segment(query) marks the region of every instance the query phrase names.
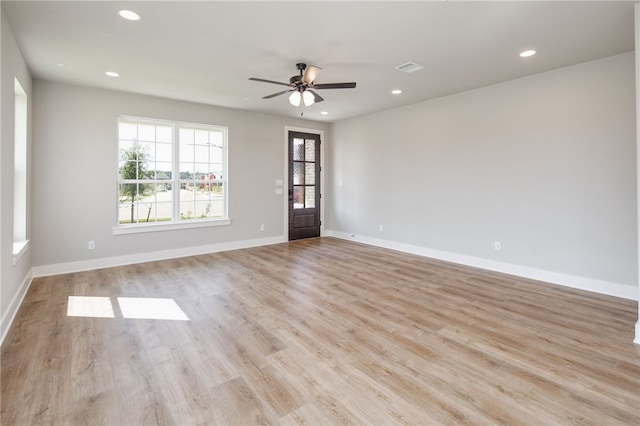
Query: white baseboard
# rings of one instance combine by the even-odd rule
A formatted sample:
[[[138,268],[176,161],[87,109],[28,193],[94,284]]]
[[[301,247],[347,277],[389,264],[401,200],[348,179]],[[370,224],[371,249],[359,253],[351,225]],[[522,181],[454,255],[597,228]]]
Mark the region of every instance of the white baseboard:
[[[27,274],[10,303],[8,309],[3,315],[0,321],[0,344],[1,346],[5,338],[25,297],[33,279],[33,270],[31,269]]]
[[[55,275],[133,264],[176,258],[213,253],[223,251],[240,249],[280,243],[286,242],[285,237],[281,236],[265,238],[221,243],[208,245],[134,254],[80,261],[40,266],[33,267],[33,276],[37,277]]]
[[[425,247],[379,239],[336,231],[327,231],[325,235],[395,250],[427,257],[512,275],[578,289],[633,300],[638,300],[638,287],[609,282],[601,280],[560,273],[529,267],[449,252],[432,249]],[[640,335],[636,330],[636,336]]]

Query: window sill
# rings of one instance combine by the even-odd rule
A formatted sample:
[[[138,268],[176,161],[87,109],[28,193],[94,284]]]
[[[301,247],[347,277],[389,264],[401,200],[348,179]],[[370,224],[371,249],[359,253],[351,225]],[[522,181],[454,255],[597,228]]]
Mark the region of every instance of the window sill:
[[[29,246],[29,240],[24,240],[26,241],[18,241],[13,243],[13,252],[12,265],[14,266],[16,265],[27,250]]]
[[[217,220],[204,220],[180,223],[167,223],[163,224],[161,223],[147,224],[125,225],[118,226],[113,228],[113,235],[120,235],[153,232],[157,232],[197,228],[223,226],[230,225],[231,223],[231,219],[219,219]]]

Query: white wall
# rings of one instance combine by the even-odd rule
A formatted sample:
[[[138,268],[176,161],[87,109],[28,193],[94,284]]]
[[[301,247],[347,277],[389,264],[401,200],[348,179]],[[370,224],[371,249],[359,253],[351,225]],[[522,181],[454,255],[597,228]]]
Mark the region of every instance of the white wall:
[[[327,212],[328,228],[336,235],[396,247],[461,262],[629,298],[638,298],[634,67],[634,53],[629,53],[337,123],[330,130],[327,184],[332,195]],[[502,251],[494,251],[494,241],[501,241]]]
[[[14,169],[13,165],[14,157],[14,79],[18,78],[27,95],[28,101],[27,146],[28,168],[30,164],[29,156],[31,149],[31,131],[32,79],[6,18],[0,10],[1,30],[1,70],[0,74],[1,94],[1,121],[0,174],[1,178],[0,195],[0,341],[2,341],[25,293],[31,279],[31,252],[29,246],[23,256],[13,266],[13,239]],[[30,204],[27,200],[27,238],[32,233],[30,227]],[[30,185],[27,177],[27,187],[29,192]]]
[[[160,252],[166,257],[198,253],[192,248],[232,247],[239,242],[265,243],[283,240],[284,195],[275,195],[275,179],[284,179],[283,133],[285,126],[310,127],[328,131],[328,125],[301,120],[112,91],[35,80],[35,101],[33,203],[33,259],[37,275],[68,271],[155,258],[144,254]],[[118,144],[117,139],[117,115],[125,115],[229,126],[229,213],[233,223],[229,226],[122,235],[113,235],[112,230],[116,222]],[[96,250],[89,251],[86,245],[90,239],[96,242]],[[265,230],[260,232],[260,224],[265,224]]]

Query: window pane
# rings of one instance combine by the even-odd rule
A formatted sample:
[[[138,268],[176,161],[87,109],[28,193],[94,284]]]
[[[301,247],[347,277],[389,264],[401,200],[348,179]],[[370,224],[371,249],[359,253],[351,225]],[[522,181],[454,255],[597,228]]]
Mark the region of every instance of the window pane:
[[[224,210],[224,201],[222,197],[218,197],[211,200],[212,207],[211,208],[211,217],[214,218],[221,218],[226,217],[226,214]]]
[[[156,128],[156,138],[157,142],[162,142],[169,143],[169,145],[172,141],[172,132],[173,128],[169,126],[159,126],[157,127]]]
[[[293,143],[293,160],[296,161],[304,161],[304,140],[302,139],[294,138]]]
[[[124,139],[120,139],[119,143],[120,155],[121,159],[125,153],[131,151],[132,147],[134,146],[135,142],[126,140]]]
[[[193,200],[188,200],[190,201],[181,201],[180,204],[180,220],[192,220],[195,218],[194,213],[195,208],[195,204]]]
[[[137,125],[132,123],[121,122],[119,125],[119,138],[122,140],[126,140],[130,141],[137,140]]]
[[[170,162],[172,158],[172,145],[165,143],[158,143],[155,148],[156,150],[155,157],[156,161],[161,161]]]
[[[155,178],[155,179],[162,180],[166,180],[171,179],[172,175],[171,169],[172,167],[172,163],[158,162],[156,163]]]
[[[155,168],[155,163],[151,162],[138,162],[137,171],[137,179],[153,179],[155,176],[154,170]]]
[[[211,131],[209,134],[209,141],[212,146],[216,146],[221,148],[223,145],[223,133],[219,131]]]
[[[202,130],[195,130],[194,140],[196,144],[204,145],[208,145],[209,139],[208,140],[209,133],[208,131]]]
[[[213,191],[217,184],[215,181],[215,177],[214,173],[211,173],[202,177],[204,178],[202,178],[201,190],[208,192],[209,192]]]
[[[201,201],[196,201],[195,206],[195,214],[196,218],[210,218],[211,216],[211,209],[212,205],[210,200],[205,200]]]
[[[223,179],[223,164],[212,163],[210,167],[211,167],[211,172],[214,173],[216,179],[220,180]]]
[[[315,161],[315,140],[310,139],[312,140],[306,140],[305,143],[305,161]]]
[[[315,163],[305,163],[305,181],[304,183],[308,185],[315,185]]]
[[[212,145],[210,151],[210,161],[216,163],[222,163],[223,161],[223,151],[222,146],[214,145]]]
[[[205,145],[195,145],[195,156],[194,158],[196,162],[208,162],[209,160],[209,146]]]
[[[142,124],[138,125],[138,138],[137,136],[138,141],[155,141],[155,126],[153,125]]]
[[[293,191],[293,205],[294,209],[299,209],[304,208],[304,186],[294,186]]]
[[[180,165],[180,178],[183,179],[192,179],[195,172],[194,165],[193,163],[185,163],[181,162]]]
[[[136,214],[134,204],[130,202],[126,202],[122,203],[119,203],[118,216],[118,224],[127,224],[132,223],[131,218],[133,214],[134,218]],[[134,210],[132,211],[132,206]]]
[[[305,183],[304,180],[304,163],[300,162],[294,162],[293,167],[294,165],[293,174],[293,184],[296,185],[302,185]]]
[[[155,159],[156,156],[155,143],[151,142],[138,142],[138,159]]]
[[[181,142],[179,152],[180,157],[179,157],[182,162],[190,162],[194,161],[194,157],[195,153],[194,146],[193,144],[182,144]]]
[[[120,179],[125,180],[138,179],[138,170],[139,166],[137,161],[129,160],[131,161],[121,161],[119,171]]]
[[[305,189],[305,207],[308,208],[315,208],[315,187],[313,186],[306,186]]]
[[[179,140],[181,145],[184,144],[193,144],[194,142],[194,129],[180,128],[179,131]]]

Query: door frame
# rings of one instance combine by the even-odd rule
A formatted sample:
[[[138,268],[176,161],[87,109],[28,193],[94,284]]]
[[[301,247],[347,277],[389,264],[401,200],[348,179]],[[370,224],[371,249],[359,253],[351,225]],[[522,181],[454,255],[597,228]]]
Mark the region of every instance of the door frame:
[[[321,194],[320,201],[320,237],[325,236],[324,226],[325,220],[324,197],[325,189],[325,139],[323,130],[288,126],[284,126],[284,144],[283,197],[283,209],[284,222],[283,235],[284,241],[289,241],[289,200],[288,196],[289,178],[289,131],[316,134],[320,136],[320,190]]]

